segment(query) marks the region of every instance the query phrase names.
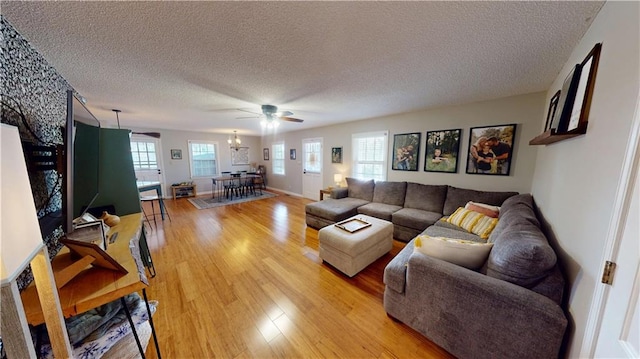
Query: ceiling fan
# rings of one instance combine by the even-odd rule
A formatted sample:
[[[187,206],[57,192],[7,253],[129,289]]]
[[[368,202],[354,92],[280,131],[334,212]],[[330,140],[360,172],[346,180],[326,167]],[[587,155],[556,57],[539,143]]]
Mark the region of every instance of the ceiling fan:
[[[275,127],[279,126],[279,120],[291,122],[301,123],[304,121],[301,119],[290,117],[294,113],[290,111],[284,111],[278,112],[277,106],[271,105],[261,105],[262,114],[240,109],[238,110],[255,114],[259,116],[243,117],[239,117],[239,119],[250,118],[262,118],[261,125],[268,128]]]

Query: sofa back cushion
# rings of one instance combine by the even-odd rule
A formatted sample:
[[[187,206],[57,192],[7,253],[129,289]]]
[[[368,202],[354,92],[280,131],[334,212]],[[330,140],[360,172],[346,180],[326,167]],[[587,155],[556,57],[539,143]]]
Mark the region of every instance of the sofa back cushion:
[[[409,182],[407,185],[406,196],[404,200],[404,208],[410,208],[419,209],[431,212],[442,213],[445,200],[447,196],[447,185],[428,185]]]
[[[373,200],[374,188],[375,185],[373,180],[369,180],[365,181],[353,178],[347,177],[346,180],[348,187],[348,197],[351,197],[364,200],[371,202]]]
[[[496,206],[501,206],[504,201],[508,198],[518,194],[517,192],[502,192],[480,191],[458,188],[449,186],[446,195],[446,199],[444,203],[444,208],[442,213],[445,215],[450,215],[459,207],[464,207],[468,201],[478,202]]]
[[[407,184],[407,182],[396,182],[376,181],[375,184],[373,199],[373,202],[399,206],[403,206],[405,199]]]
[[[511,198],[505,202],[501,209],[500,218],[496,227],[489,239],[494,245],[487,262],[487,275],[525,287],[530,288],[534,286],[552,273],[556,265],[557,258],[555,252],[537,224],[538,222],[533,209],[533,200],[530,194],[523,194]]]

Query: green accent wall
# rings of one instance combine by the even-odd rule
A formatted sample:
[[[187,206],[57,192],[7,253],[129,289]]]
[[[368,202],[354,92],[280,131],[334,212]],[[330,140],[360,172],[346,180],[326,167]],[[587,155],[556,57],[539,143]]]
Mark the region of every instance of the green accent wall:
[[[116,214],[121,216],[141,212],[139,196],[130,148],[130,130],[124,129],[106,129],[102,128],[100,131],[100,165],[99,196],[91,207],[97,207],[109,205],[115,206]]]

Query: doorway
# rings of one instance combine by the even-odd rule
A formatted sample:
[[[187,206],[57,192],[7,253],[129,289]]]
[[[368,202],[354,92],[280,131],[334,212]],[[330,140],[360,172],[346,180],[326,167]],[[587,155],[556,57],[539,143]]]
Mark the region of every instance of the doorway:
[[[160,182],[163,192],[166,193],[164,186],[164,178],[162,168],[162,164],[160,139],[142,135],[132,135],[130,140],[131,146],[131,153],[133,161],[135,174],[137,181],[143,181]]]
[[[303,190],[302,191],[303,197],[315,200],[319,200],[319,195],[320,191],[323,187],[322,178],[322,165],[323,161],[322,156],[323,142],[323,138],[302,139],[303,179]]]

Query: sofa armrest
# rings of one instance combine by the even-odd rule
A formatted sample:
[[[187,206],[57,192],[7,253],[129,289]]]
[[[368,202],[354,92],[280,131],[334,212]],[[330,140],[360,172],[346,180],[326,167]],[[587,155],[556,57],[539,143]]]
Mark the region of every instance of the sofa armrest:
[[[348,197],[348,188],[346,187],[337,187],[339,188],[334,188],[331,192],[331,198],[333,199],[337,199],[344,198]]]
[[[407,264],[405,295],[417,306],[422,306],[421,310],[416,311],[416,322],[422,323],[426,336],[459,357],[508,357],[531,358],[557,358],[567,324],[567,320],[560,306],[548,298],[525,288],[419,253],[412,253]]]

